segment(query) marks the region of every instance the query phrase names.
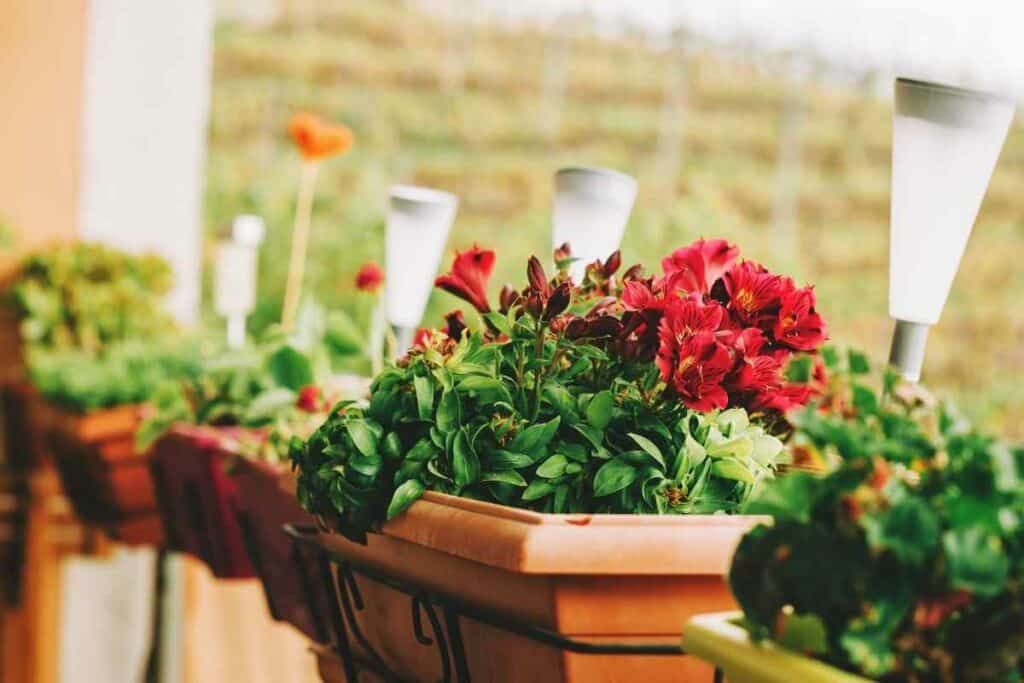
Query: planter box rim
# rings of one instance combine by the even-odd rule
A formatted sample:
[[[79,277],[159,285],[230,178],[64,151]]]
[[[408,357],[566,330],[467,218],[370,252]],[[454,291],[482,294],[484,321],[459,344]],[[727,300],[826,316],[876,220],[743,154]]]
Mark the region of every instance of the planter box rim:
[[[428,491],[403,514],[383,525],[380,534],[431,548],[440,552],[516,573],[568,575],[726,575],[736,546],[745,532],[760,523],[769,522],[767,517],[742,515],[560,515],[540,513]]]
[[[686,651],[722,668],[728,681],[735,683],[790,683],[795,680],[804,683],[871,683],[868,679],[837,669],[825,663],[784,649],[770,642],[755,644],[751,642],[746,631],[731,621],[743,615],[740,611],[702,614],[694,617],[684,627],[683,646]]]

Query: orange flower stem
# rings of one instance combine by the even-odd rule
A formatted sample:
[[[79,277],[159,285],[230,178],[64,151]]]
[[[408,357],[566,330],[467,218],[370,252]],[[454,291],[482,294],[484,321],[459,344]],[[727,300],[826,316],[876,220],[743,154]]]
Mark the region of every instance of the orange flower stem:
[[[293,329],[300,299],[308,246],[314,191],[319,164],[316,160],[305,160],[303,163],[297,201],[295,219],[293,227],[291,249],[282,316],[282,326],[285,331],[290,333]]]

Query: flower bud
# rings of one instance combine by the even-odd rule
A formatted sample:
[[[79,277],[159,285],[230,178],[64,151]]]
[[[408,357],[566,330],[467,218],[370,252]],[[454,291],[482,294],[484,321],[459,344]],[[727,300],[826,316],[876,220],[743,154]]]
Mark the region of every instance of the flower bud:
[[[531,256],[528,263],[527,273],[529,284],[533,290],[546,296],[550,293],[550,286],[546,274],[542,265],[536,256]]]
[[[621,266],[621,250],[617,250],[611,254],[605,262],[603,266],[603,274],[606,278],[610,278]]]
[[[559,315],[567,309],[571,300],[571,292],[569,282],[564,282],[556,288],[550,297],[545,308],[544,315],[544,319],[549,320]]]
[[[502,287],[499,297],[500,311],[502,313],[507,313],[520,299],[519,293],[513,289],[511,285],[507,284]]]

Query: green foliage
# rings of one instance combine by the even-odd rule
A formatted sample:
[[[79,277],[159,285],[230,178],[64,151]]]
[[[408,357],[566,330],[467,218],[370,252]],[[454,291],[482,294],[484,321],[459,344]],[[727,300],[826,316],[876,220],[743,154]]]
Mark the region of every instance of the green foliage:
[[[199,351],[195,344],[187,340],[173,345],[126,342],[108,345],[103,354],[97,355],[82,351],[35,351],[29,356],[30,378],[43,397],[64,408],[83,413],[119,405],[145,402],[150,399],[161,385],[168,380],[186,377],[196,379],[200,369]]]
[[[175,324],[160,304],[160,298],[170,290],[172,274],[170,267],[162,258],[152,255],[133,255],[99,244],[80,243],[55,247],[26,258],[12,289],[12,300],[19,320],[21,340],[31,350],[59,351],[74,350],[98,353],[108,344],[127,341],[161,339],[174,332]]]
[[[509,339],[486,338],[480,331],[466,334],[458,344],[446,338],[413,352],[398,366],[387,369],[374,380],[369,405],[342,405],[305,443],[297,443],[290,456],[299,473],[298,498],[307,510],[336,521],[339,531],[360,540],[371,528],[406,509],[423,491],[430,490],[552,513],[639,513],[662,514],[733,512],[772,474],[782,443],[749,420],[742,408],[702,415],[660,395],[658,371],[651,362],[627,361],[590,344],[550,332],[545,321],[525,314],[506,318]]]
[[[318,392],[315,406],[297,407],[303,388],[320,387],[327,382],[339,357],[348,355],[349,346],[362,350],[361,346],[351,339],[340,345],[335,318],[314,303],[307,303],[300,309],[294,333],[287,335],[276,329],[269,330],[255,345],[242,349],[219,352],[202,358],[201,371],[166,382],[153,397],[153,412],[140,428],[137,441],[141,448],[146,448],[176,423],[263,428],[269,433],[269,442],[260,439],[254,450],[263,456],[276,459],[286,453],[291,436],[307,437],[325,416],[321,415],[318,423],[310,424],[310,414],[319,412],[322,401]]]
[[[838,467],[821,478],[803,472],[776,480],[746,507],[748,512],[774,515],[775,524],[756,528],[740,542],[729,579],[750,631],[869,677],[890,681],[1017,681],[1024,666],[1024,520],[1024,448],[1011,448],[970,428],[947,408],[936,405],[924,394],[888,380],[892,393],[881,397],[861,383],[867,369],[862,357],[851,355],[847,367],[830,358],[839,375],[831,381],[845,386],[802,415],[793,441],[842,455]],[[818,624],[825,639],[822,648],[815,637]],[[793,630],[805,635],[794,641]]]

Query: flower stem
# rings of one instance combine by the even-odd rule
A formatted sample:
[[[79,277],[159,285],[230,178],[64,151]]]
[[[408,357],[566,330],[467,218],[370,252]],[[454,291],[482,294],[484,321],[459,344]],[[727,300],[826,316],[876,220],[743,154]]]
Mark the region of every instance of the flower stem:
[[[291,250],[282,315],[282,326],[286,332],[291,332],[294,326],[296,313],[300,299],[302,282],[304,274],[309,235],[315,184],[319,165],[317,161],[303,161],[297,200],[295,220],[293,225]]]

